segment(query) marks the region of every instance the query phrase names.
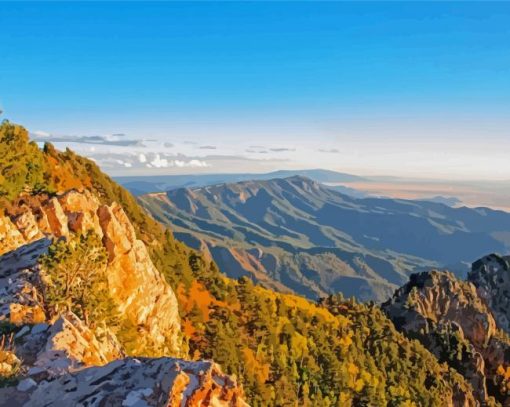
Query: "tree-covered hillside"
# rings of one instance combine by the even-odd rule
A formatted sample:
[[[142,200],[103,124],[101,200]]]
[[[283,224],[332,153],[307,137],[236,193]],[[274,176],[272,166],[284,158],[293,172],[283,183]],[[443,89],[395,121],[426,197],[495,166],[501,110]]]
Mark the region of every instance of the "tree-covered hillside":
[[[475,405],[470,387],[459,374],[438,361],[418,342],[409,340],[395,330],[391,322],[374,306],[361,304],[335,296],[316,304],[301,297],[274,292],[256,285],[246,278],[232,280],[223,275],[215,264],[175,239],[170,230],[165,229],[145,213],[130,194],[101,172],[94,163],[69,151],[59,153],[50,144],[41,149],[29,141],[27,130],[5,121],[0,127],[0,166],[2,211],[15,218],[17,209],[27,201],[43,194],[53,194],[71,189],[88,189],[105,203],[117,202],[124,208],[138,235],[148,248],[153,262],[172,287],[177,296],[181,318],[183,347],[190,359],[213,358],[227,373],[236,375],[243,385],[249,402],[254,406],[387,406]],[[60,283],[52,292],[52,306],[76,308],[90,316],[91,310],[80,302],[85,298],[79,290],[76,297],[67,299]],[[58,270],[74,252],[66,250],[61,242],[54,256],[43,260],[42,265],[50,277],[58,282]],[[81,242],[97,241],[96,237],[84,237]],[[136,326],[135,335],[127,340],[136,340]],[[80,254],[86,249],[78,247]],[[102,314],[103,321],[110,320]]]

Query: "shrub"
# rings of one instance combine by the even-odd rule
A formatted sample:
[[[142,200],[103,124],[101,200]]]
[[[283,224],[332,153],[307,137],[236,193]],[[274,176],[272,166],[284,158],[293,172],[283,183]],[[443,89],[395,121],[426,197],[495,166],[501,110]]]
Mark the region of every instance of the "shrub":
[[[118,322],[116,307],[109,293],[106,273],[107,255],[99,237],[95,232],[91,231],[74,236],[68,241],[61,239],[54,242],[49,248],[48,253],[39,259],[42,274],[45,285],[45,297],[50,314],[57,315],[70,310],[84,320],[87,325],[94,327],[103,321],[110,326],[116,326]]]

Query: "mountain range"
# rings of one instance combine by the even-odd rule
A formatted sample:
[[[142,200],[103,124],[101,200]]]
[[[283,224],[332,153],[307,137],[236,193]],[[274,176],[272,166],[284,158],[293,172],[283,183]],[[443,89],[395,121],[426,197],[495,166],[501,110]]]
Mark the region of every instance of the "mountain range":
[[[470,263],[488,252],[506,252],[510,246],[510,214],[486,208],[454,208],[436,202],[373,198],[354,198],[303,176],[212,185],[204,187],[173,189],[165,193],[151,193],[139,197],[139,202],[158,220],[172,227],[177,237],[214,260],[227,275],[234,278],[248,276],[270,288],[298,293],[313,299],[337,292],[363,300],[383,301],[398,286],[406,282],[410,273],[432,267],[448,267],[461,276],[465,276]]]
[[[0,405],[33,407],[62,406],[185,406],[189,407],[306,406],[435,406],[458,407],[505,406],[510,404],[510,257],[489,254],[473,262],[465,280],[449,272],[430,269],[417,273],[390,271],[390,255],[396,257],[395,266],[410,267],[426,260],[380,247],[409,244],[420,234],[423,253],[434,252],[430,243],[442,235],[442,246],[461,241],[466,252],[456,251],[458,257],[470,258],[487,248],[480,236],[493,236],[487,243],[504,245],[506,214],[484,209],[453,209],[441,204],[388,200],[352,199],[302,176],[178,190],[141,197],[139,201],[100,170],[95,163],[68,150],[61,152],[48,143],[41,150],[24,128],[4,121],[0,126]],[[326,277],[333,279],[345,272],[361,280],[376,280],[391,290],[389,278],[406,280],[381,303],[363,303],[336,292],[315,301],[291,293],[281,268],[281,278],[241,268],[235,280],[222,273],[222,265],[213,261],[212,238],[225,248],[238,247],[259,260],[272,248],[282,251],[275,255],[305,257],[300,269],[312,282],[313,270],[304,266],[349,252],[357,261],[333,260]],[[154,216],[169,224],[169,207],[175,211],[175,233],[151,217],[139,203],[153,210]],[[178,240],[187,233],[203,253]],[[391,230],[402,223],[407,229],[400,242],[394,235],[401,230]],[[355,241],[363,237],[373,244],[372,248]],[[371,228],[385,226],[378,237]],[[337,252],[327,245],[345,245]],[[252,283],[255,279],[275,290]]]
[[[307,177],[321,183],[345,183],[365,181],[365,178],[358,176],[329,170],[319,169],[312,169],[310,170],[282,170],[266,173],[217,174],[183,175],[135,176],[114,177],[115,181],[130,191],[133,195],[140,195],[155,192],[165,192],[174,189],[186,187],[187,188],[193,188],[225,183],[232,183],[253,180],[267,180],[279,178],[285,178],[293,176],[302,176]]]

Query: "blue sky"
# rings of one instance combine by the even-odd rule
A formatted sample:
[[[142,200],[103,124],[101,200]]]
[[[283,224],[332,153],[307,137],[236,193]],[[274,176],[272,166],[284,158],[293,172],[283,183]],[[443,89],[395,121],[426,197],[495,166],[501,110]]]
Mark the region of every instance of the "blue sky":
[[[510,151],[510,3],[382,3],[285,2],[227,3],[118,3],[31,3],[0,3],[0,103],[6,117],[27,126],[40,140],[59,137],[58,147],[67,145],[96,159],[110,173],[243,172],[289,168],[321,167],[363,174],[411,175],[416,177],[510,179],[510,165],[505,152]]]

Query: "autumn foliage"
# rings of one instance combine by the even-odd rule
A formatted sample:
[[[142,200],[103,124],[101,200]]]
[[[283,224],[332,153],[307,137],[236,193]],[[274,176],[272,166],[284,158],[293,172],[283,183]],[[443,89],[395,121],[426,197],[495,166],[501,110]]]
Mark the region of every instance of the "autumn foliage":
[[[451,399],[454,388],[466,393],[470,390],[461,376],[438,361],[416,341],[409,340],[397,332],[391,323],[377,307],[334,296],[315,304],[299,296],[280,294],[255,285],[247,277],[236,281],[226,278],[216,266],[174,238],[171,232],[165,229],[144,212],[131,195],[99,170],[93,162],[68,151],[61,153],[48,144],[42,149],[29,140],[27,130],[4,121],[0,129],[0,204],[7,206],[19,195],[51,194],[71,188],[90,189],[103,203],[119,202],[135,227],[137,235],[147,246],[153,262],[177,294],[182,322],[183,346],[190,358],[210,358],[221,365],[225,372],[236,376],[243,385],[249,402],[253,406],[439,406]],[[54,290],[49,297],[53,308],[71,309],[87,319],[87,315],[100,311],[99,319],[108,320],[109,305],[95,302],[93,293],[104,289],[104,259],[96,235],[76,236],[72,242],[54,242],[47,257],[41,259],[41,266],[53,284]],[[85,256],[93,262],[86,267],[96,270],[90,282],[80,272],[80,262]],[[122,341],[137,341],[136,326],[121,327]]]

